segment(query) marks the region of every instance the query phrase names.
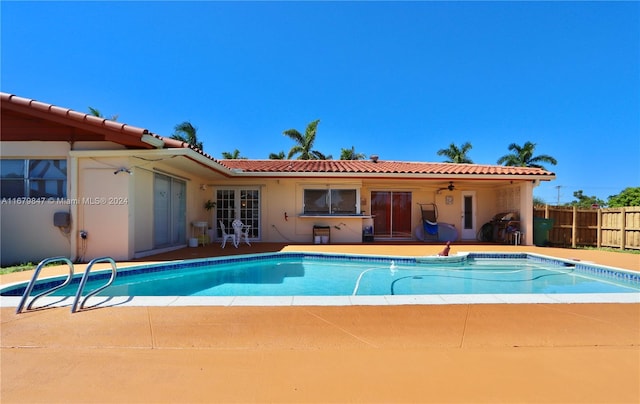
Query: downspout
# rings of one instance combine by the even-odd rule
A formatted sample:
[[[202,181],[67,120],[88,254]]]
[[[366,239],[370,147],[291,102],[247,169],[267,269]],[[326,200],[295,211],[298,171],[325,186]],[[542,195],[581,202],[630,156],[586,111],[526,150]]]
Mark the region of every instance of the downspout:
[[[71,222],[70,247],[70,260],[75,263],[78,258],[78,238],[77,236],[79,231],[78,226],[78,182],[78,157],[70,157],[69,166],[70,172],[68,176],[69,186],[69,191],[68,200],[72,202],[69,203],[69,212],[72,219]]]

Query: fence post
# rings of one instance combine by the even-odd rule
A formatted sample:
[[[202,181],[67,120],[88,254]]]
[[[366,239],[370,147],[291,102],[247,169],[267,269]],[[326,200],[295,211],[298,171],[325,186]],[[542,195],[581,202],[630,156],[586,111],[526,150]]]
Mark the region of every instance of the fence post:
[[[623,206],[623,208],[621,208],[621,227],[620,225],[621,231],[621,249],[624,250],[626,245],[626,210]]]
[[[571,238],[572,248],[576,249],[576,244],[577,224],[577,206],[575,205],[573,206],[572,215],[572,229]]]
[[[601,248],[602,244],[602,210],[600,207],[597,211],[597,249]]]

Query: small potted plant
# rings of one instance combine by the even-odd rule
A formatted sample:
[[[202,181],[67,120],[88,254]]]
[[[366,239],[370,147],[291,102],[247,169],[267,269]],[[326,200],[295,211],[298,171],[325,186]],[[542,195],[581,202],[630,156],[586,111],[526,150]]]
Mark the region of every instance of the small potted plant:
[[[209,200],[207,200],[204,205],[205,210],[209,211],[208,212],[212,209],[216,207],[216,202]]]
[[[212,201],[209,199],[204,203],[204,207],[207,212],[209,212],[209,218],[211,218],[211,216],[210,211],[214,208],[216,207],[216,202]],[[213,240],[213,236],[212,225],[208,226],[208,234],[209,240]]]

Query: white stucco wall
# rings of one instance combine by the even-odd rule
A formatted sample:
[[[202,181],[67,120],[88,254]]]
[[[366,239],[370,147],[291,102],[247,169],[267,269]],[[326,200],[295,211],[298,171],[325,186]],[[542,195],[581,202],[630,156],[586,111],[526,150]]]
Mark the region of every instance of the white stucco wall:
[[[97,257],[109,256],[117,260],[124,260],[130,258],[130,241],[132,234],[130,230],[130,221],[133,217],[133,200],[129,192],[133,176],[125,172],[113,173],[122,167],[129,167],[129,160],[125,157],[100,157],[98,158],[78,158],[78,176],[76,232],[73,236],[77,238],[78,247],[77,256],[85,262]],[[80,236],[81,231],[87,232],[88,236],[83,240]]]
[[[36,263],[45,258],[55,256],[68,256],[70,248],[70,241],[69,236],[53,225],[53,217],[55,213],[60,211],[69,212],[68,205],[57,201],[33,201],[28,199],[18,205],[15,201],[4,200],[0,207],[0,260],[2,266],[30,262]],[[3,142],[2,147],[2,158],[33,159],[66,159],[69,151],[69,144],[65,142]]]
[[[458,230],[459,237],[462,224],[462,192],[458,189],[452,191],[444,190],[438,191],[438,187],[427,183],[413,182],[404,182],[400,184],[396,181],[390,180],[361,181],[333,179],[273,179],[255,180],[232,179],[225,183],[220,182],[213,185],[210,197],[214,199],[216,187],[228,187],[259,186],[261,190],[261,241],[274,242],[291,242],[308,243],[312,242],[313,225],[330,226],[332,242],[342,243],[361,242],[363,225],[370,224],[370,220],[357,217],[300,217],[302,210],[302,192],[305,186],[352,186],[361,190],[361,210],[368,213],[371,207],[370,194],[372,190],[408,191],[412,193],[412,236],[415,240],[415,228],[421,225],[421,217],[420,203],[436,203],[438,207],[438,222],[453,224]],[[528,181],[494,187],[486,187],[474,189],[472,185],[465,185],[464,190],[474,190],[476,202],[476,217],[475,228],[476,232],[496,214],[504,210],[524,211],[531,190],[527,188]],[[446,196],[452,197],[452,204],[446,204]],[[509,200],[505,199],[504,195],[508,195]]]
[[[0,233],[1,241],[1,265],[4,266],[30,262],[36,263],[45,258],[57,256],[68,256],[70,248],[70,237],[53,224],[53,217],[55,213],[60,211],[67,212],[68,210],[64,205],[60,206],[46,203],[34,205],[21,205],[5,204],[0,207],[2,213]]]

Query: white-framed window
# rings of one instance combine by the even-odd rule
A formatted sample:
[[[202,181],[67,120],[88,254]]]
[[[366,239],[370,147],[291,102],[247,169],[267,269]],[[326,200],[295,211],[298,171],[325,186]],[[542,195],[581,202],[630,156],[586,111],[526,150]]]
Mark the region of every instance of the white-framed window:
[[[347,188],[328,188],[320,189],[308,188],[303,190],[303,214],[308,215],[351,215],[359,213],[359,189]]]
[[[2,159],[0,162],[0,192],[2,198],[66,198],[67,194],[67,159]]]

